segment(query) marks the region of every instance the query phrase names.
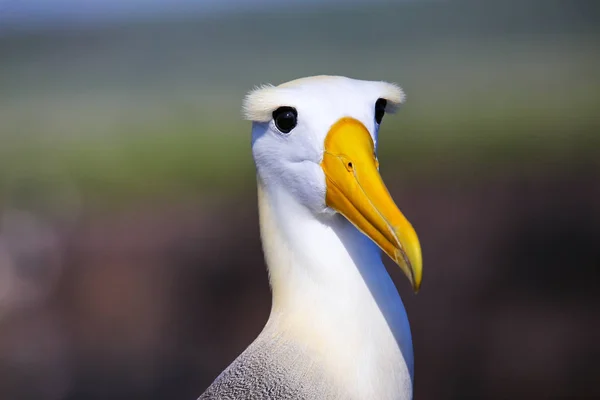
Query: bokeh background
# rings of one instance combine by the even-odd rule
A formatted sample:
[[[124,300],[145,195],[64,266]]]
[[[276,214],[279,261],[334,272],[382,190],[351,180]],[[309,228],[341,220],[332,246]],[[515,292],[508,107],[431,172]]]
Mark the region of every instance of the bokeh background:
[[[593,1],[517,0],[495,1],[294,1],[20,0],[0,0],[0,399],[194,399],[260,332],[270,310],[270,294],[259,239],[254,168],[250,153],[250,124],[241,120],[241,99],[253,86],[318,74],[339,74],[356,78],[395,81],[404,88],[409,99],[397,115],[385,117],[380,136],[381,172],[397,202],[419,232],[424,253],[424,285],[416,297],[398,268],[385,261],[404,299],[412,325],[416,357],[416,399],[532,399],[600,396],[600,326],[598,276],[600,265],[600,3]]]

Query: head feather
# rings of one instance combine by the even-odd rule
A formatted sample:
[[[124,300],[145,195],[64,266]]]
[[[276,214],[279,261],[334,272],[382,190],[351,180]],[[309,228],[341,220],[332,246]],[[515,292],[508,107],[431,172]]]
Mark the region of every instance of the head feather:
[[[374,94],[379,98],[387,99],[386,113],[394,113],[405,100],[405,95],[403,91],[397,84],[381,81],[372,81],[356,80],[344,77],[320,75],[311,77],[301,78],[283,83],[277,86],[266,84],[256,87],[247,94],[243,102],[242,110],[245,120],[260,122],[268,122],[272,117],[272,112],[282,106],[294,106],[297,93],[312,89],[329,91],[337,89],[344,90],[353,85],[361,88],[359,92],[370,96]]]

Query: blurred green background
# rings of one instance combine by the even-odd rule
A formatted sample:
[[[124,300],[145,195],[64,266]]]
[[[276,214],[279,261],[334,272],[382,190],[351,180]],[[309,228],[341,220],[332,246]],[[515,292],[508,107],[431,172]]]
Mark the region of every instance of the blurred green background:
[[[600,397],[598,293],[597,278],[600,261],[600,2],[562,0],[350,2],[175,2],[170,6],[153,1],[129,0],[131,7],[103,9],[97,1],[78,8],[65,0],[23,2],[0,0],[0,399],[194,399],[258,335],[270,310],[270,295],[259,240],[254,168],[250,152],[250,124],[241,119],[241,100],[256,85],[321,74],[398,82],[407,93],[407,101],[397,115],[385,117],[380,136],[381,171],[394,197],[421,237],[425,273],[422,291],[415,297],[399,270],[385,260],[407,306],[414,337],[417,399]]]

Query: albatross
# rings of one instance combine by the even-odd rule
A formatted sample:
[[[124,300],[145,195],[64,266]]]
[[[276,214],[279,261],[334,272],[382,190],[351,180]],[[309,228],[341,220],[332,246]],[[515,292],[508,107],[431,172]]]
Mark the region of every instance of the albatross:
[[[380,175],[377,153],[378,133],[385,113],[393,113],[404,100],[404,92],[394,83],[360,80],[337,76],[317,76],[294,80],[277,86],[267,85],[252,90],[243,101],[243,114],[252,124],[251,150],[256,167],[260,232],[272,295],[272,306],[269,318],[260,334],[214,381],[198,399],[345,399],[411,399],[413,395],[414,363],[410,326],[402,300],[382,261],[382,251],[399,266],[417,293],[422,280],[422,253],[415,230],[394,202]]]

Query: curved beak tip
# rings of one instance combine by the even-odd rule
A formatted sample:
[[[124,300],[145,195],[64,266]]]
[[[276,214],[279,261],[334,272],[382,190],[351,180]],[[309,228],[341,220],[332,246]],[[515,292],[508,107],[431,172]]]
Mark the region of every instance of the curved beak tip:
[[[419,293],[421,285],[421,280],[418,281],[413,283],[413,290],[415,295]]]
[[[408,262],[406,266],[409,272],[405,274],[408,278],[412,287],[414,294],[418,294],[420,290],[422,281],[422,274],[420,266],[415,266],[415,264]]]

